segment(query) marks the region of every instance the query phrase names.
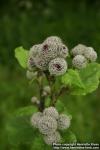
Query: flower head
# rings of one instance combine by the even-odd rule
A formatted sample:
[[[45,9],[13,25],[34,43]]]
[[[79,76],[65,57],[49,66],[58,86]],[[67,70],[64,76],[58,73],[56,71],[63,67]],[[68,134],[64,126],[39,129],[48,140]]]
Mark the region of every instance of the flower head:
[[[57,76],[62,75],[66,72],[67,68],[67,62],[62,58],[56,58],[52,60],[51,60],[49,64],[49,71],[51,75],[56,75]]]
[[[53,118],[58,119],[59,117],[59,116],[58,112],[55,107],[47,107],[49,108],[45,108],[43,112],[43,114],[47,116],[51,116]]]
[[[38,128],[38,123],[40,119],[43,115],[41,112],[36,112],[38,113],[34,113],[31,118],[31,122],[32,126]]]
[[[70,124],[70,117],[64,114],[62,114],[59,116],[58,123],[58,129],[62,130],[65,129],[69,128]]]
[[[72,62],[73,66],[78,69],[80,69],[85,68],[87,64],[87,59],[83,56],[81,55],[77,55],[73,58]]]
[[[97,54],[92,47],[87,47],[87,48],[84,53],[84,56],[89,60],[92,62],[96,61],[97,57]]]
[[[61,138],[60,133],[56,131],[56,132],[53,133],[49,135],[44,136],[44,140],[46,144],[51,145],[54,143],[58,143],[61,142]]]
[[[71,52],[73,56],[79,55],[83,55],[86,48],[86,46],[82,44],[79,44],[73,48]]]
[[[39,131],[43,134],[47,134],[45,135],[53,133],[56,131],[57,127],[57,121],[53,118],[49,116],[44,116],[42,117],[41,117],[39,122],[38,125]]]

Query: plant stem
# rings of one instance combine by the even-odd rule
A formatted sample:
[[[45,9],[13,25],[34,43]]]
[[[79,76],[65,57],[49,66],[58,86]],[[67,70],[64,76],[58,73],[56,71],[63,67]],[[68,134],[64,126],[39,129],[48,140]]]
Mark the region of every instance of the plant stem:
[[[54,107],[59,97],[66,92],[69,92],[69,87],[62,86],[58,93],[55,94],[55,100],[53,101],[53,105]]]
[[[45,75],[51,89],[51,94],[50,95],[51,101],[50,102],[50,106],[53,105],[53,101],[55,101],[55,95],[54,91],[55,91],[53,86],[55,82],[55,77],[53,76],[49,76],[51,75],[47,72],[45,72]]]
[[[39,94],[40,104],[38,106],[39,111],[43,112],[42,111],[44,110],[45,106],[45,97],[43,95],[43,88],[42,75],[40,75],[37,80],[37,82],[39,89]]]

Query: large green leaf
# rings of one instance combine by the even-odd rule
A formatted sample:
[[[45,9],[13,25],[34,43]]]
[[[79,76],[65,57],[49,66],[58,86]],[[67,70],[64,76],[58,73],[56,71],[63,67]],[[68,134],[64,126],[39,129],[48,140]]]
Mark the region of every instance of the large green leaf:
[[[35,138],[32,144],[31,150],[52,150],[52,147],[48,145],[44,142],[43,137],[39,132],[38,134]]]
[[[36,137],[37,131],[31,126],[30,121],[29,119],[31,118],[28,116],[17,117],[19,116],[11,118],[8,124],[7,125],[8,138],[10,143],[10,144],[14,145],[25,144],[30,144],[33,142],[35,135]]]
[[[78,87],[83,89],[84,87],[84,85],[77,70],[69,69],[67,73],[62,76],[62,83],[66,85],[72,87],[70,86],[74,87]]]
[[[63,76],[62,77],[62,83],[65,85],[70,87],[70,91],[72,95],[85,95],[94,91],[98,88],[99,84],[100,74],[100,64],[96,63],[91,63],[89,64],[88,64],[86,68],[79,70],[75,70],[69,69],[67,73]]]
[[[59,113],[61,113],[65,110],[65,106],[63,102],[62,101],[58,99],[55,105],[55,106]]]
[[[19,63],[23,68],[27,68],[28,52],[29,54],[29,52],[22,47],[17,47],[15,50],[15,56]]]
[[[63,130],[65,131],[60,131],[60,135],[61,133],[63,143],[72,143],[77,142],[76,136],[75,135],[72,131],[68,130]]]
[[[73,88],[72,94],[75,95],[85,95],[94,91],[98,88],[100,80],[100,64],[96,63],[92,63],[90,64],[85,68],[79,71],[79,75],[81,79],[84,84],[85,88],[83,89],[77,88]]]
[[[21,108],[16,112],[14,114],[12,117],[13,118],[10,118],[7,124],[7,129],[9,142],[13,145],[26,144],[31,144],[33,141],[36,135],[37,133],[38,135],[38,131],[34,128],[32,127],[30,122],[30,118],[33,113],[37,111],[34,107],[30,106],[22,108]]]
[[[18,109],[15,113],[16,116],[22,116],[31,115],[36,112],[38,111],[37,108],[37,107],[30,105],[32,106],[21,107],[23,108]]]

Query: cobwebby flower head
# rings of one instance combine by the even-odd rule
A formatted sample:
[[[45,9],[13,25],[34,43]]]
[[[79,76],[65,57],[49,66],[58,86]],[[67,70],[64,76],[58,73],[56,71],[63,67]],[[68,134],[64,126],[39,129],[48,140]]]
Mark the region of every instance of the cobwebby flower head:
[[[35,66],[40,69],[43,70],[47,70],[48,68],[48,61],[47,61],[39,55],[37,55],[34,59]]]
[[[35,66],[38,68],[42,70],[47,70],[47,68],[48,60],[45,60],[43,56],[41,54],[42,48],[42,44],[37,44],[39,45],[35,45],[30,49],[29,54],[29,58],[30,56],[33,61]]]
[[[92,62],[96,61],[97,57],[97,53],[95,51],[92,47],[87,47],[87,48],[84,52],[84,56],[89,60]]]
[[[57,76],[62,75],[66,72],[67,68],[67,62],[62,58],[56,58],[52,60],[51,60],[49,64],[49,71],[51,75],[56,75]]]
[[[48,135],[47,134],[55,133],[54,132],[56,131],[57,127],[57,121],[53,118],[49,116],[45,116],[41,117],[41,118],[38,123],[38,126],[40,133]]]
[[[53,59],[57,57],[57,55],[58,47],[59,43],[57,43],[53,42],[55,43],[51,42],[52,43],[43,42],[41,53],[41,57],[43,57],[47,62],[48,60],[48,63]]]
[[[79,55],[83,55],[86,48],[86,46],[82,44],[79,44],[73,48],[71,52],[73,56]]]
[[[63,130],[69,128],[70,124],[70,117],[64,114],[62,114],[59,116],[58,123],[58,129]]]
[[[38,124],[40,123],[38,123],[40,119],[43,115],[41,112],[36,112],[38,113],[34,113],[31,118],[31,125],[36,128],[38,128]]]
[[[55,107],[47,107],[49,108],[45,108],[43,112],[43,114],[47,116],[51,116],[53,118],[58,119],[59,118],[59,114]]]
[[[46,144],[51,145],[54,143],[58,143],[61,142],[61,138],[60,133],[56,131],[57,132],[52,133],[54,134],[44,136],[44,140]]]
[[[83,56],[81,55],[77,55],[73,58],[72,62],[73,66],[78,69],[80,69],[85,68],[87,64],[87,59]]]

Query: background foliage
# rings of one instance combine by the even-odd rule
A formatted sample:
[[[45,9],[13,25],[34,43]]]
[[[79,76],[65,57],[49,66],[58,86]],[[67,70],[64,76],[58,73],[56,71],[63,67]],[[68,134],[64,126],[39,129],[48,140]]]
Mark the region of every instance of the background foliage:
[[[0,3],[0,119],[1,117],[0,126],[0,149],[3,150],[27,150],[29,147],[23,144],[15,148],[10,145],[8,140],[7,123],[9,119],[14,111],[21,107],[26,106],[31,104],[30,99],[37,91],[36,85],[28,86],[29,84],[25,76],[25,72],[18,64],[14,56],[14,51],[15,47],[23,45],[24,49],[28,49],[35,43],[40,43],[48,36],[53,35],[57,35],[61,37],[70,49],[78,43],[82,43],[91,46],[93,46],[98,53],[98,59],[99,63],[100,55],[99,47],[100,39],[100,0],[78,0],[76,1],[72,0],[68,1],[64,0],[28,0],[1,0]],[[64,95],[62,100],[65,104],[68,111],[73,117],[72,122],[72,127],[71,127],[76,135],[79,142],[99,142],[100,136],[99,129],[100,115],[100,100],[100,87],[95,92],[86,96],[74,96]]]

